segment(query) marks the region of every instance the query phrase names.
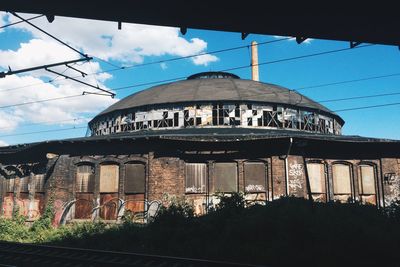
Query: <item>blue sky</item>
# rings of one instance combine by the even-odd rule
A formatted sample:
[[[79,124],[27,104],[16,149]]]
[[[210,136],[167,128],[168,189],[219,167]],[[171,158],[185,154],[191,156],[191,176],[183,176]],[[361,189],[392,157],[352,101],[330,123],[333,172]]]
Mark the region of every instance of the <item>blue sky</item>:
[[[123,66],[159,61],[172,58],[245,45],[249,45],[252,41],[263,42],[281,37],[250,34],[245,40],[241,40],[240,33],[209,31],[189,29],[186,35],[182,36],[177,29],[123,24],[122,30],[118,32],[116,23],[82,20],[56,17],[55,23],[49,24],[44,18],[31,21],[73,46],[91,55],[107,60],[110,64],[95,59],[91,64],[74,65],[88,73],[115,69],[112,65]],[[399,73],[392,77],[300,90],[301,93],[317,101],[381,94],[399,93],[398,95],[322,103],[332,110],[336,110],[400,102],[400,51],[394,46],[376,45],[325,55],[260,66],[260,81],[277,84],[292,89],[316,85]],[[86,129],[78,128],[85,126],[88,120],[115,100],[102,96],[87,96],[7,108],[3,106],[77,94],[88,89],[72,81],[58,80],[54,83],[40,83],[52,79],[55,75],[40,71],[0,80],[0,144],[9,144],[28,143],[50,139],[71,138],[85,135]],[[250,51],[246,48],[194,59],[186,59],[165,63],[127,69],[86,77],[85,81],[108,89],[187,76],[201,71],[215,71],[248,65],[250,61]],[[28,25],[20,24],[0,31],[0,70],[4,71],[8,66],[17,69],[78,58],[78,54],[60,45],[36,31]],[[343,130],[344,134],[383,138],[400,139],[400,125],[398,117],[400,113],[400,105],[349,111],[338,113],[346,122]],[[259,46],[259,63],[349,47],[347,42],[312,39],[299,45],[295,41],[290,40]],[[141,86],[118,91],[116,98],[119,99],[150,86]],[[4,13],[0,13],[0,26],[17,20]],[[250,68],[231,71],[245,79],[250,79]],[[67,75],[77,76],[72,70],[66,70]],[[23,14],[27,18],[33,15]],[[27,134],[38,131],[42,133]],[[65,67],[56,70],[64,71]]]

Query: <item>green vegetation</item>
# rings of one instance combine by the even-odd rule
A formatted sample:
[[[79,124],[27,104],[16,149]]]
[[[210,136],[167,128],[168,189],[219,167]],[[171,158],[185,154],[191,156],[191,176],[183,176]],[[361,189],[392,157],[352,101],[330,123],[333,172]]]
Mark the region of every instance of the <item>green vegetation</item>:
[[[107,225],[103,223],[91,223],[73,224],[56,229],[51,226],[46,216],[53,216],[50,211],[29,228],[25,226],[22,219],[17,216],[12,220],[0,219],[0,239],[21,242],[36,242],[77,247],[125,251],[210,259],[259,264],[268,264],[273,266],[290,265],[337,266],[354,264],[359,265],[396,266],[400,260],[398,249],[400,245],[400,201],[387,208],[379,210],[372,206],[349,203],[345,204],[333,203],[315,203],[312,207],[307,200],[295,198],[284,198],[262,205],[254,205],[246,208],[242,194],[235,194],[231,197],[221,197],[219,206],[207,215],[200,217],[194,217],[192,208],[183,201],[174,203],[168,208],[163,208],[153,222],[147,225],[140,225],[132,223],[127,215],[121,225]]]

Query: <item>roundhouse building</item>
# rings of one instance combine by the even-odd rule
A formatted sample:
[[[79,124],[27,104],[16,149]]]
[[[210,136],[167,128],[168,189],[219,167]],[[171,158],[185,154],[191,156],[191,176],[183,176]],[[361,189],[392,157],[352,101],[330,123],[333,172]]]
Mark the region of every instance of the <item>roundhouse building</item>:
[[[358,201],[384,207],[400,195],[400,141],[341,135],[344,119],[322,105],[296,92],[276,85],[241,79],[233,74],[218,72],[209,72],[194,75],[183,81],[156,86],[128,96],[106,109],[90,121],[88,125],[90,136],[79,138],[16,145],[0,148],[0,204],[3,217],[11,217],[17,210],[31,221],[39,218],[46,204],[51,203],[56,211],[55,224],[78,220],[97,220],[116,221],[128,210],[140,214],[145,214],[160,205],[167,205],[173,198],[183,198],[193,205],[197,214],[203,214],[213,205],[217,203],[216,193],[244,192],[247,202],[265,202],[284,196],[312,197],[316,201]]]

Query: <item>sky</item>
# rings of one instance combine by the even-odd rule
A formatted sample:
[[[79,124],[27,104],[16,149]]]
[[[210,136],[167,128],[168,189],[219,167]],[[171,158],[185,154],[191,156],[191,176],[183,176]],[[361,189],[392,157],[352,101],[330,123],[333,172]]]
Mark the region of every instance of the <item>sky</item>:
[[[52,24],[44,17],[30,21],[83,53],[93,57],[93,61],[77,63],[71,66],[89,75],[82,77],[80,73],[63,65],[51,69],[115,93],[115,98],[90,94],[82,96],[83,91],[95,92],[95,89],[43,70],[39,70],[0,78],[0,146],[85,136],[88,121],[107,107],[122,98],[166,80],[187,77],[195,73],[206,71],[219,71],[250,65],[250,42],[255,41],[261,43],[279,40],[285,37],[251,34],[243,41],[240,33],[189,29],[184,36],[176,28],[123,23],[120,31],[116,22],[111,22],[60,17],[56,17]],[[316,56],[293,59],[300,56],[347,48],[350,43],[340,41],[309,39],[299,45],[292,39],[259,45],[259,63],[272,62],[260,66],[260,81],[293,89],[333,110],[345,120],[343,134],[400,140],[400,105],[394,103],[400,103],[400,51],[396,46],[362,44],[360,48]],[[28,68],[41,65],[79,59],[78,53],[52,39],[26,23],[21,23],[13,26],[0,29],[0,72]],[[0,12],[0,27],[20,20],[8,13]],[[229,71],[245,79],[251,79],[250,67]],[[359,107],[391,104],[395,105],[364,109],[353,109]],[[213,54],[202,54],[236,47],[241,48]],[[19,14],[25,18],[32,18],[35,14]],[[62,98],[58,100],[42,101],[54,98]],[[172,58],[189,57],[171,61]],[[352,80],[362,81],[343,83]],[[372,96],[367,98],[353,97]]]

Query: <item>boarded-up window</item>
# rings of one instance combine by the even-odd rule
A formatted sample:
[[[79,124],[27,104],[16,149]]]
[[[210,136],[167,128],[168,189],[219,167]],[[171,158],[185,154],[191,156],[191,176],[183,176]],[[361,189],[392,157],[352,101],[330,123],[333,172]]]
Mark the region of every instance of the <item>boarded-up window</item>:
[[[237,164],[235,163],[216,163],[214,172],[215,170],[214,180],[212,184],[212,192],[236,192],[237,190]]]
[[[44,192],[45,179],[45,175],[43,174],[37,174],[34,176],[35,186],[35,192]]]
[[[86,164],[84,165],[80,165],[77,167],[76,182],[76,192],[93,192],[94,190],[94,167],[91,165]]]
[[[246,192],[265,192],[266,184],[266,173],[265,164],[260,162],[246,162],[244,165],[245,187]]]
[[[109,193],[114,192],[118,192],[119,171],[119,166],[117,165],[101,165],[100,168],[100,192],[107,192]]]
[[[15,178],[6,178],[4,182],[4,185],[7,193],[8,192],[12,193],[14,192]]]
[[[143,164],[136,164],[130,163],[125,165],[125,182],[124,186],[125,190],[125,193],[144,193],[145,191],[145,165]]]
[[[361,177],[360,190],[361,194],[375,194],[375,174],[374,167],[372,166],[366,165],[362,165],[364,166],[360,166],[361,173]]]
[[[205,193],[206,191],[207,166],[205,163],[186,163],[186,179],[185,192],[188,193]]]
[[[26,177],[21,177],[19,181],[20,187],[20,192],[24,192],[25,193],[29,192],[29,176],[24,176]]]
[[[313,193],[325,193],[325,171],[324,164],[316,163],[309,163],[307,164],[307,168],[310,184],[312,194]]]
[[[351,194],[351,180],[350,167],[349,165],[341,164],[334,164],[332,168],[333,170],[333,184],[334,194]]]

